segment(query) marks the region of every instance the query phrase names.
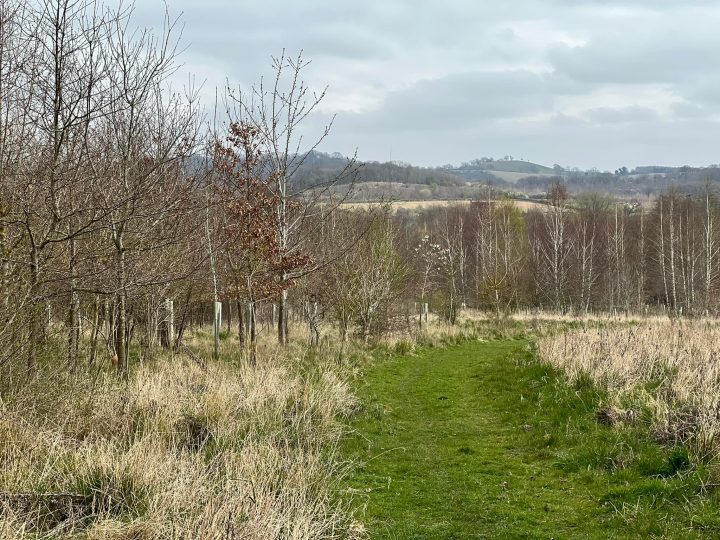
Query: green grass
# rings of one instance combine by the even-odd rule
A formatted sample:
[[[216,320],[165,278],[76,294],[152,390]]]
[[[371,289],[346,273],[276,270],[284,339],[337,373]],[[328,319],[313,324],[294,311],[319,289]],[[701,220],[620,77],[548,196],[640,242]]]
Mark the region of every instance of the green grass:
[[[358,464],[350,480],[359,514],[373,538],[411,539],[492,538],[707,538],[720,536],[719,496],[702,488],[710,474],[706,465],[693,464],[683,448],[667,448],[652,441],[641,421],[631,425],[611,427],[599,424],[595,417],[603,396],[589,384],[568,387],[558,373],[534,360],[526,341],[469,342],[444,349],[428,349],[415,356],[398,356],[376,361],[357,384],[364,408],[352,425],[353,433],[345,443],[344,452]]]

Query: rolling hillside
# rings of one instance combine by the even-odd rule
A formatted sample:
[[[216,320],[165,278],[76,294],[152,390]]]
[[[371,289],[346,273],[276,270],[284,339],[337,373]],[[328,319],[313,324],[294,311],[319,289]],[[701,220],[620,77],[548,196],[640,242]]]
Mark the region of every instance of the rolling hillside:
[[[484,181],[495,179],[505,182],[514,183],[523,178],[530,176],[550,176],[556,174],[552,168],[534,163],[520,160],[494,160],[487,158],[483,158],[464,163],[456,168],[444,166],[445,171],[455,174],[469,181]]]

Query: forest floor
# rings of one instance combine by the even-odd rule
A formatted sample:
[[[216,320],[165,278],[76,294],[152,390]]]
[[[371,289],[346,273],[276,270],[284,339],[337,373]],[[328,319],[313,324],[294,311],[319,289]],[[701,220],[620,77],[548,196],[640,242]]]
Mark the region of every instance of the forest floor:
[[[357,517],[364,522],[372,538],[411,539],[492,538],[703,538],[720,536],[720,496],[710,486],[718,473],[712,464],[694,464],[683,448],[657,444],[642,423],[609,426],[597,421],[604,396],[588,382],[570,387],[559,373],[538,361],[526,340],[470,341],[444,349],[423,349],[419,353],[379,360],[369,366],[355,388],[363,403],[362,413],[351,423],[352,433],[343,445],[347,456],[357,462],[350,483],[357,509]]]

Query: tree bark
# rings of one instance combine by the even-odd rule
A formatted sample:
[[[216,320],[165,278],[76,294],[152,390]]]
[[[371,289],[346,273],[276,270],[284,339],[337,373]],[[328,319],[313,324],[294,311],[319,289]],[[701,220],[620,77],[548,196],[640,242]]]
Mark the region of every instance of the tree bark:
[[[278,343],[282,345],[287,345],[289,336],[288,335],[288,293],[287,289],[283,289],[280,294],[278,308],[278,322],[277,327]]]
[[[127,302],[126,266],[125,252],[122,243],[122,238],[118,237],[116,243],[117,247],[116,258],[116,266],[117,292],[116,296],[117,308],[117,332],[115,345],[117,360],[117,370],[119,375],[126,379],[128,375],[128,325]]]

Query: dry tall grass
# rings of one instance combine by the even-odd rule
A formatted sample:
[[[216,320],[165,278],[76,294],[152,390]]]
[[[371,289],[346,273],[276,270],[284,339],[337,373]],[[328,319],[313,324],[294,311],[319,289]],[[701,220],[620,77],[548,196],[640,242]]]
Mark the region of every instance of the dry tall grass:
[[[609,407],[630,408],[634,412],[628,416],[638,418],[646,413],[657,436],[666,441],[688,443],[699,457],[716,457],[720,447],[720,326],[714,321],[668,321],[636,324],[583,328],[545,337],[539,341],[539,353],[542,358],[565,371],[573,381],[587,376],[608,392]]]
[[[275,539],[363,538],[363,529],[354,519],[340,486],[345,466],[334,450],[343,430],[338,419],[357,406],[342,372],[331,364],[304,362],[292,349],[286,353],[263,354],[256,367],[233,361],[210,363],[206,369],[182,357],[160,359],[137,368],[126,384],[106,373],[93,380],[87,373],[73,378],[58,373],[41,376],[18,392],[0,393],[0,540],[71,537],[94,539]]]
[[[250,365],[235,336],[222,336],[220,361],[200,365],[196,358],[212,358],[212,341],[209,329],[195,330],[185,341],[197,355],[195,360],[182,354],[166,355],[134,365],[129,381],[121,382],[110,369],[69,375],[50,358],[45,370],[30,382],[15,374],[0,375],[0,540],[61,538],[106,539],[350,539],[366,537],[363,527],[353,517],[351,496],[342,483],[349,466],[337,453],[346,417],[359,407],[348,383],[372,354],[365,343],[341,342],[331,328],[326,328],[319,348],[308,348],[305,325],[296,323],[291,332],[295,339],[286,349],[276,346],[272,329],[263,327],[257,347],[257,364]],[[408,353],[418,346],[440,346],[468,339],[481,339],[491,331],[475,321],[452,326],[433,318],[420,329],[418,320],[402,321],[375,346],[390,353]]]

